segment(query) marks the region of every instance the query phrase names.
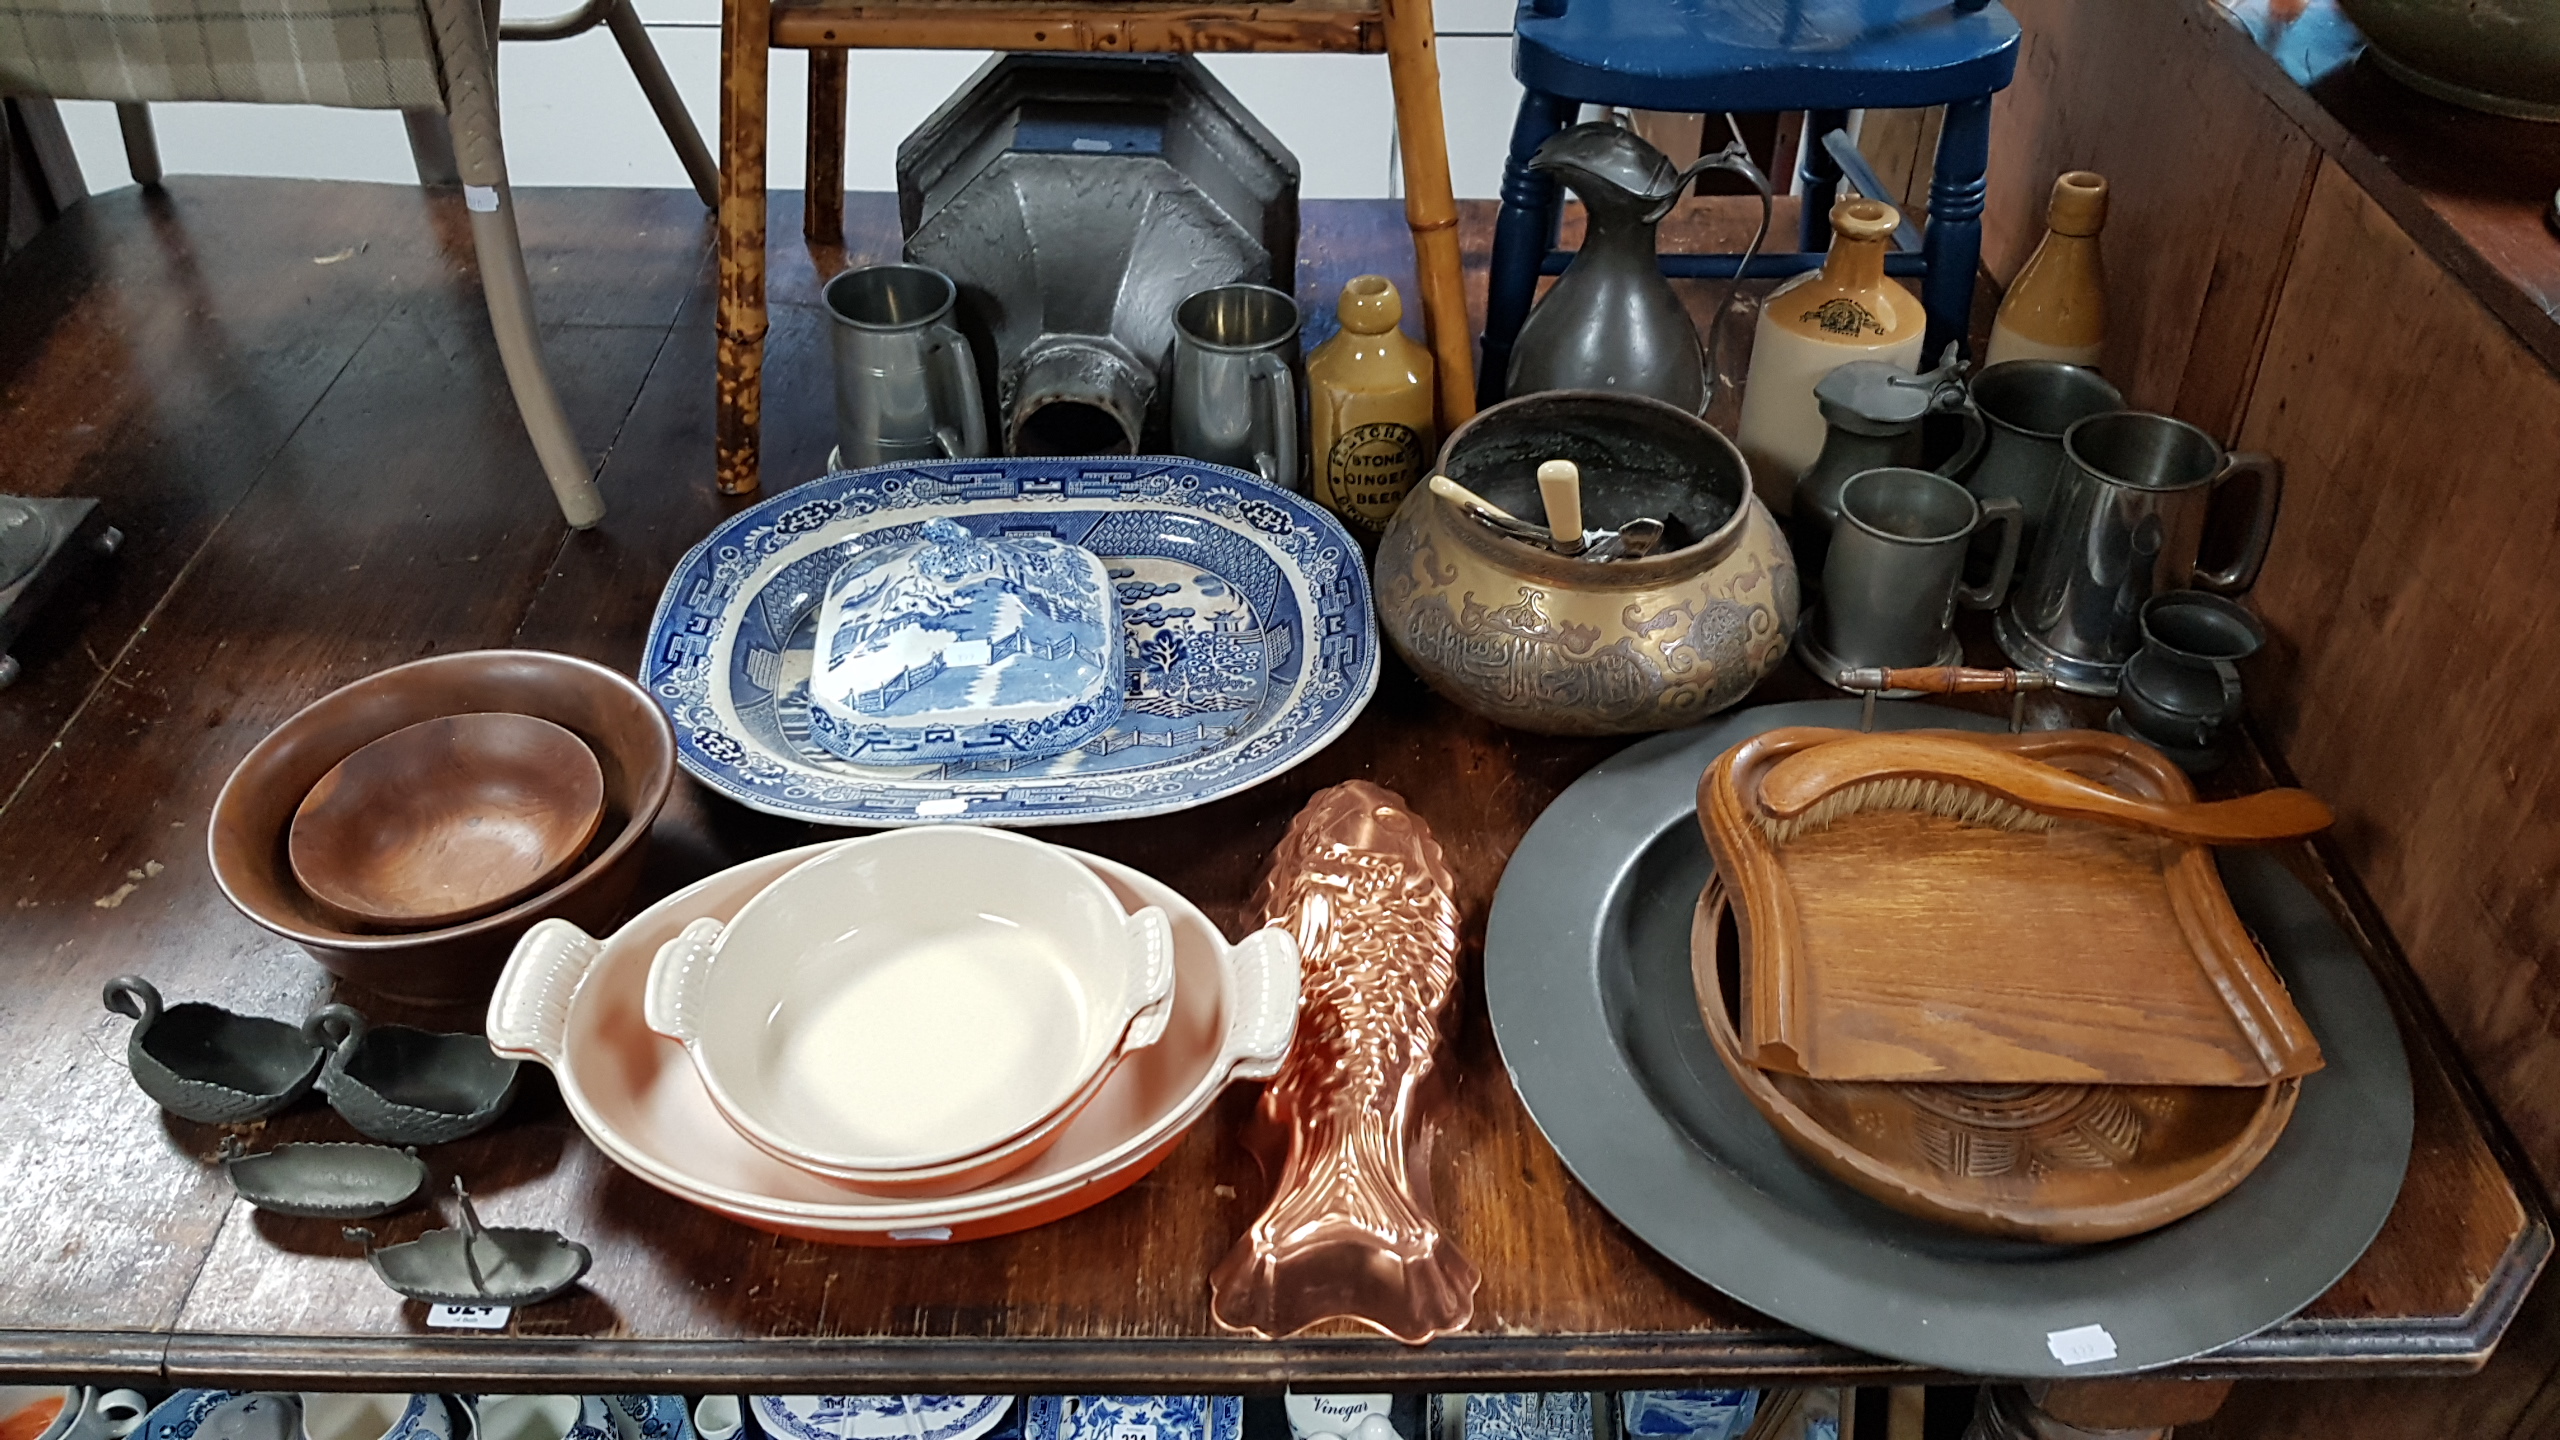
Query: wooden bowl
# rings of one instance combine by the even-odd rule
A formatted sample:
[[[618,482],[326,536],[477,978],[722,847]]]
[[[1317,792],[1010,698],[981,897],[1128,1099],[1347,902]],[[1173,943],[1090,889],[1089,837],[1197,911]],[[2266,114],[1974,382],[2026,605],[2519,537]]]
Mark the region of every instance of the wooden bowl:
[[[2296,1078],[2256,1087],[2056,1085],[1970,1085],[1821,1081],[1761,1070],[1744,1060],[1736,1032],[1741,942],[1719,881],[1711,878],[1694,914],[1691,951],[1693,984],[1709,1038],[1735,1083],[1791,1147],[1835,1178],[1896,1210],[1978,1233],[2049,1243],[2091,1243],[2147,1232],[2193,1213],[2228,1193],[2265,1158],[2292,1115],[2301,1082]]]
[[[570,731],[547,720],[506,711],[445,716],[405,727],[359,748],[327,773],[302,800],[289,829],[288,856],[295,877],[312,896],[353,924],[410,929],[437,928],[496,910],[565,878],[597,831],[603,814],[603,775],[593,753]]]
[[[656,702],[632,680],[592,662],[549,652],[502,650],[440,655],[376,673],[314,701],[274,730],[241,760],[215,802],[208,836],[212,870],[226,897],[255,923],[297,942],[332,973],[390,999],[430,1005],[484,1002],[517,937],[541,919],[557,917],[600,932],[617,922],[639,880],[651,825],[670,792],[675,772],[673,732]],[[533,715],[569,730],[589,749],[604,774],[604,813],[598,830],[566,879],[498,911],[431,930],[388,933],[349,924],[329,912],[295,881],[287,854],[288,832],[298,806],[323,776],[360,747],[408,726],[444,716],[497,711]]]

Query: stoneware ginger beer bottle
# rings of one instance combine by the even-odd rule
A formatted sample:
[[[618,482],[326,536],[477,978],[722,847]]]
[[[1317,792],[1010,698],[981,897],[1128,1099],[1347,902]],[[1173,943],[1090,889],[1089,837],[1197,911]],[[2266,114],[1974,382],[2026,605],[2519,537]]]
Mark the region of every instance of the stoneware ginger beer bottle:
[[[1764,300],[1755,333],[1736,438],[1752,469],[1755,489],[1775,513],[1790,514],[1795,477],[1819,455],[1826,431],[1813,388],[1830,371],[1853,360],[1879,361],[1916,373],[1927,316],[1917,296],[1884,273],[1884,259],[1900,217],[1894,207],[1873,199],[1852,198],[1839,201],[1829,214],[1834,236],[1822,267],[1781,285]]]
[[[2103,177],[2087,170],[2061,174],[2051,192],[2047,234],[2010,287],[1995,317],[1985,364],[2024,359],[2042,359],[2093,367],[2099,364],[2106,320],[2099,240],[2107,209],[2107,183]]]
[[[1310,447],[1313,495],[1365,541],[1376,540],[1414,485],[1427,476],[1436,451],[1433,359],[1429,351],[1400,330],[1401,300],[1393,283],[1383,276],[1365,274],[1346,283],[1337,307],[1341,330],[1315,350],[1306,363],[1310,401]]]

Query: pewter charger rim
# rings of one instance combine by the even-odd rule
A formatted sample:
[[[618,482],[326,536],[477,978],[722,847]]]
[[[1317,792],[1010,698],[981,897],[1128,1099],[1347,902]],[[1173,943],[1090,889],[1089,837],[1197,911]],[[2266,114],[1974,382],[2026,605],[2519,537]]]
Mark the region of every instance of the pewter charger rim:
[[[1632,979],[1622,929],[1651,903],[1684,978],[1691,894],[1640,893],[1647,865],[1680,830],[1705,863],[1693,813],[1694,782],[1714,756],[1745,737],[1787,724],[1855,726],[1858,703],[1837,700],[1759,707],[1629,747],[1571,785],[1524,836],[1492,904],[1484,953],[1487,1003],[1506,1068],[1531,1117],[1593,1199],[1677,1267],[1779,1321],[1884,1357],[1960,1373],[2049,1378],[2118,1375],[2186,1360],[2282,1321],[2328,1289],[2369,1246],[2395,1204],[2409,1151],[2414,1105],[2395,1017],[2358,949],[2310,893],[2263,854],[2225,856],[2225,882],[2319,1034],[2330,1065],[2306,1081],[2293,1123],[2249,1181],[2195,1216],[2146,1235],[2087,1247],[2046,1247],[1971,1238],[1892,1212],[1824,1176],[1784,1148],[1714,1060],[1690,991],[1646,997],[1679,1053],[1647,1070],[1629,1048],[1639,1038],[1611,1019],[1610,979]],[[1877,707],[1880,727],[1997,728],[1988,716],[1891,702]],[[1680,1101],[1714,1110],[1705,1139],[1666,1113]],[[2090,1325],[2105,1328],[2104,1357],[2071,1347]]]

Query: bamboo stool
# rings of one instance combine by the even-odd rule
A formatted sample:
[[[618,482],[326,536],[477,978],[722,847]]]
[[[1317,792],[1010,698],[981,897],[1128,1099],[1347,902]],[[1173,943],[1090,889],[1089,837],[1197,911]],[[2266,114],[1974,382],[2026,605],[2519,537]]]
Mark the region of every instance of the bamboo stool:
[[[724,0],[718,234],[717,484],[724,493],[750,493],[758,488],[762,350],[767,328],[765,261],[768,55],[773,47],[809,50],[811,67],[806,232],[815,243],[841,244],[847,57],[849,48],[1037,50],[1112,53],[1255,52],[1387,53],[1394,91],[1409,224],[1414,236],[1426,339],[1435,354],[1442,433],[1474,413],[1474,367],[1464,303],[1456,211],[1446,150],[1431,0],[1279,0],[1265,4],[1193,4],[1175,0],[1080,7],[974,0],[864,4],[833,0]]]

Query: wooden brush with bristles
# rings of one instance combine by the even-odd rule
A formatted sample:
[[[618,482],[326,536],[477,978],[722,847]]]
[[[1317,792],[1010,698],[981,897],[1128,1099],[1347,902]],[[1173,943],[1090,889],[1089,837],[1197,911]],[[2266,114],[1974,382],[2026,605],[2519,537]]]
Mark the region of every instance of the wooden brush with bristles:
[[[2059,820],[2081,820],[2204,845],[2264,843],[2307,835],[2329,827],[2334,817],[2325,803],[2299,789],[2273,789],[2233,800],[2179,803],[2130,797],[2073,772],[1957,735],[1907,732],[1852,735],[1791,754],[1768,767],[1759,777],[1749,817],[1779,846],[1857,814],[1900,811],[1943,816],[1963,824],[2022,831],[2048,830]]]

